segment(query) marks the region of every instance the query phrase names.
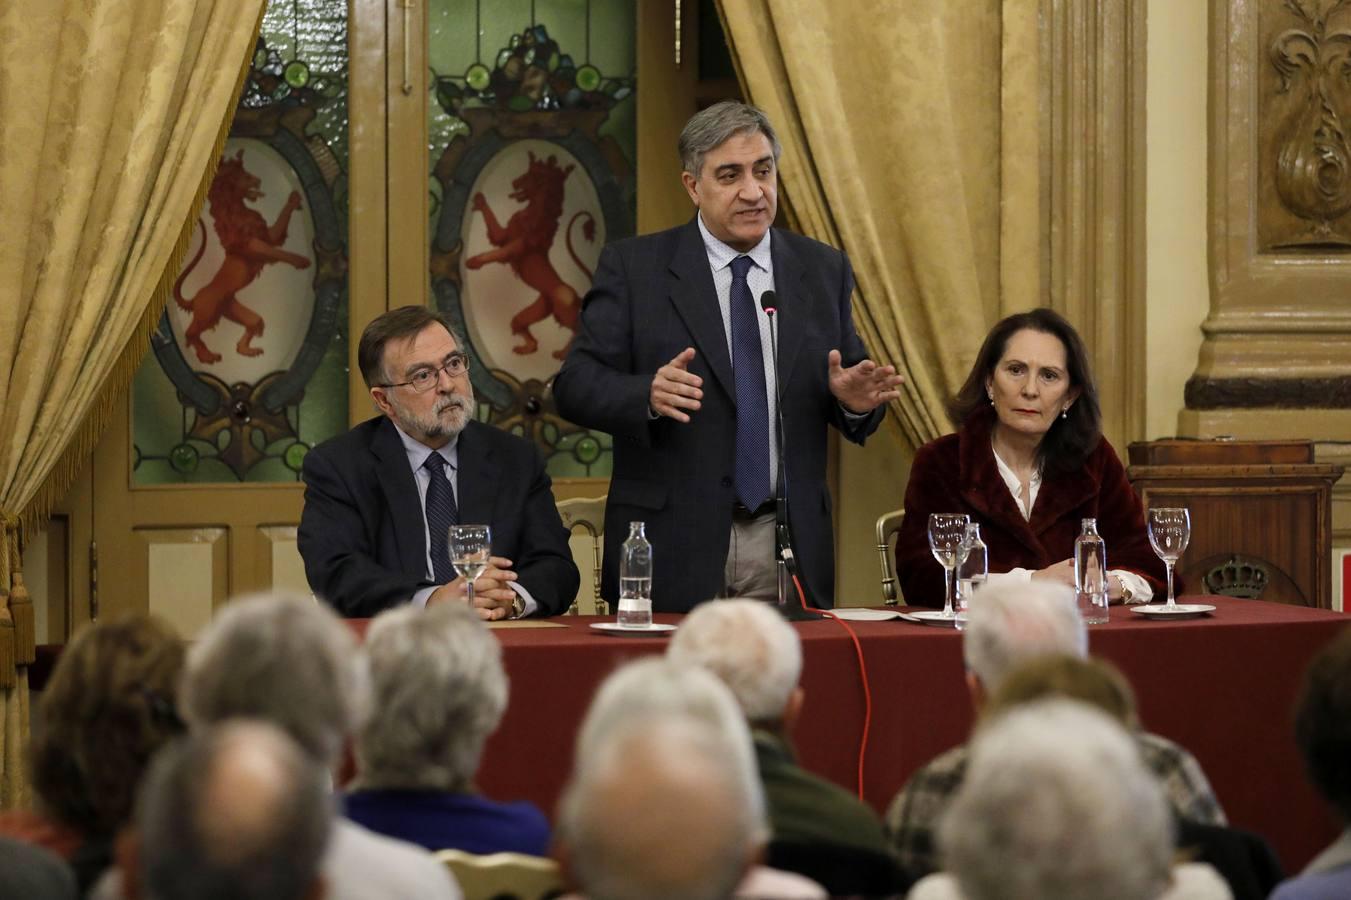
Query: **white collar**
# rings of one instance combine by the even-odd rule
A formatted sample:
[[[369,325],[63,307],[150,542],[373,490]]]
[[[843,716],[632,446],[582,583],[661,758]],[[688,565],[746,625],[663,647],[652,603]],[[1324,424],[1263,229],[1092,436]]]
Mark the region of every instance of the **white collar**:
[[[696,217],[711,268],[716,271],[729,265],[738,256],[749,256],[755,265],[767,272],[772,271],[771,237],[773,229],[767,229],[760,242],[748,252],[743,253],[725,243],[711,233],[704,223],[701,211]]]

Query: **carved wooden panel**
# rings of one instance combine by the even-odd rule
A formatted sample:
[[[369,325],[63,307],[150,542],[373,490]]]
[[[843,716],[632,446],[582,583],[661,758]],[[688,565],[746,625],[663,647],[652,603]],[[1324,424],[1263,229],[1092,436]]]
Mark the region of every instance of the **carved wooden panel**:
[[[1351,110],[1351,3],[1346,0],[1287,0],[1263,5],[1259,13],[1259,53],[1257,70],[1259,171],[1258,229],[1259,245],[1263,251],[1293,250],[1347,253],[1351,247],[1351,150],[1348,146],[1346,127]]]
[[[1216,452],[1250,460],[1264,445],[1196,444],[1193,464],[1179,464],[1178,458],[1190,449],[1185,443],[1132,444],[1128,475],[1146,506],[1183,506],[1189,508],[1192,528],[1191,540],[1177,567],[1189,593],[1207,592],[1206,577],[1211,576],[1210,590],[1240,596],[1249,589],[1260,588],[1260,599],[1331,609],[1331,485],[1343,474],[1340,466],[1311,463],[1267,463],[1225,464],[1216,462]],[[1285,445],[1276,445],[1271,457],[1278,460]],[[1154,446],[1174,454],[1153,454],[1149,453]],[[1174,464],[1146,464],[1166,459]],[[1311,459],[1312,447],[1303,445]]]

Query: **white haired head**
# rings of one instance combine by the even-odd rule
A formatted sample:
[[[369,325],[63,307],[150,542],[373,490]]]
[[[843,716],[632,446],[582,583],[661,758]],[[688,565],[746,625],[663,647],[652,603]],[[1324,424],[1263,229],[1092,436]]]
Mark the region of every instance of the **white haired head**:
[[[1142,762],[1135,742],[1123,727],[1098,710],[1070,700],[1053,699],[1019,706],[982,728],[972,744],[969,764],[961,787],[939,826],[939,847],[966,900],[1094,900],[1106,896],[1121,900],[1154,900],[1169,883],[1173,838],[1167,805],[1160,784]]]
[[[508,686],[500,645],[472,609],[460,604],[441,604],[425,610],[407,604],[382,613],[374,619],[365,640],[374,698],[372,714],[359,733],[356,748],[362,787],[373,788],[467,790],[476,772],[485,742],[499,724],[507,704]]]
[[[800,678],[802,666],[802,651],[797,633],[778,613],[763,602],[745,599],[729,599],[700,604],[690,613],[672,639],[667,654],[672,661],[702,666],[717,676],[731,691],[746,717],[753,723],[772,723],[781,719]]]
[[[993,693],[1010,672],[1026,661],[1048,655],[1087,656],[1087,637],[1085,625],[1075,603],[1073,590],[1066,585],[1039,581],[987,584],[973,599],[964,638],[964,654],[967,667],[980,681],[986,693]]]

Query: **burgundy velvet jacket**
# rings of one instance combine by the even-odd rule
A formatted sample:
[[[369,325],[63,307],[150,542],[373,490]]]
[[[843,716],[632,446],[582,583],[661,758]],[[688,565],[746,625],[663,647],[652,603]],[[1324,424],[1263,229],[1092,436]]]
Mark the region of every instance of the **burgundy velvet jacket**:
[[[896,545],[897,576],[907,605],[942,607],[944,596],[944,572],[930,551],[926,532],[930,513],[967,513],[980,528],[988,548],[990,573],[1003,573],[1018,567],[1037,570],[1072,557],[1082,518],[1095,518],[1105,542],[1109,569],[1125,569],[1141,574],[1154,586],[1156,599],[1164,596],[1165,568],[1149,546],[1142,504],[1126,477],[1123,466],[1109,443],[1102,438],[1077,472],[1045,473],[1029,520],[1024,520],[1016,501],[1000,475],[991,445],[992,411],[976,413],[955,433],[925,444],[915,455],[905,497],[905,514]]]

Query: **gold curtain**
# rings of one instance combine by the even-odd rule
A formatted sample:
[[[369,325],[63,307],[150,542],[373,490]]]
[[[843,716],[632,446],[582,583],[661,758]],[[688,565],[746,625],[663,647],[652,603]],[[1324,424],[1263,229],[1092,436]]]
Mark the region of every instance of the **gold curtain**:
[[[265,0],[6,0],[0,4],[0,217],[5,235],[0,246],[0,560],[0,808],[28,802],[22,760],[28,726],[27,664],[33,660],[33,615],[22,582],[20,554],[23,531],[40,525],[87,460],[116,395],[126,390],[157,321],[215,167],[252,49]]]
[[[951,429],[943,407],[965,378],[985,333],[1003,311],[1037,305],[1040,292],[1040,197],[1038,173],[1038,0],[834,0],[719,0],[720,15],[746,97],[769,114],[784,147],[779,174],[799,231],[848,252],[858,281],[854,307],[857,326],[874,359],[896,364],[908,380],[892,410],[907,440],[915,447]]]

